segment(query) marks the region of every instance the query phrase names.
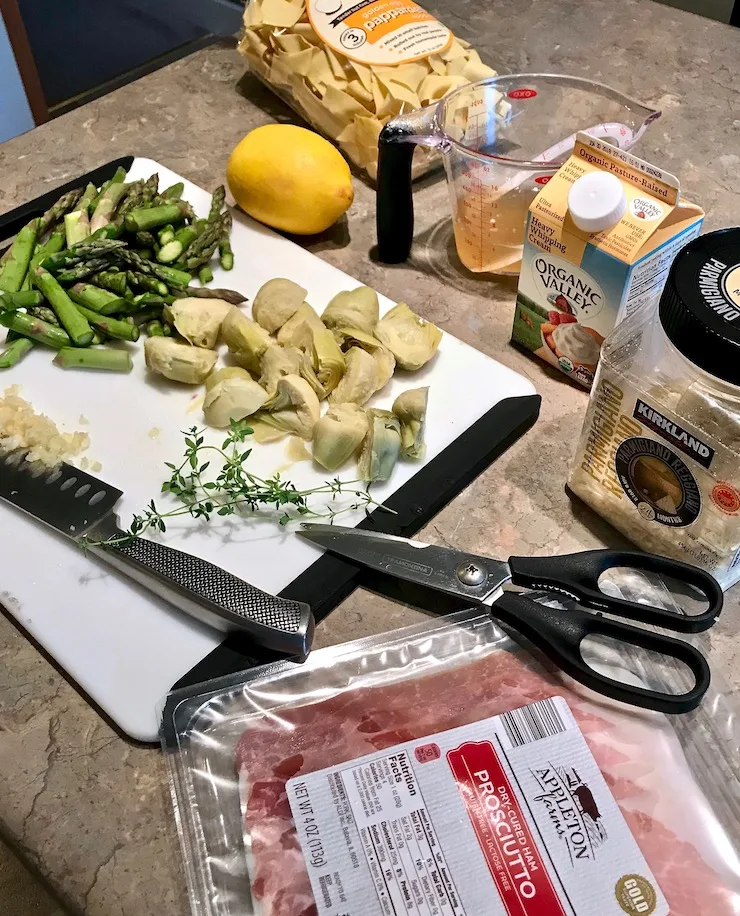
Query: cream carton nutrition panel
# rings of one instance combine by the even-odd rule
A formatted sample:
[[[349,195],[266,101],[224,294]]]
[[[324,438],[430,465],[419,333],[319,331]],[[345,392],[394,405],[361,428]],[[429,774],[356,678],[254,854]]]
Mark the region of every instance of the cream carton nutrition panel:
[[[571,156],[532,201],[528,214],[512,339],[587,387],[591,386],[604,339],[619,321],[656,299],[662,291],[671,263],[680,248],[699,234],[704,214],[700,207],[679,200],[679,181],[672,175],[606,143],[579,132]]]

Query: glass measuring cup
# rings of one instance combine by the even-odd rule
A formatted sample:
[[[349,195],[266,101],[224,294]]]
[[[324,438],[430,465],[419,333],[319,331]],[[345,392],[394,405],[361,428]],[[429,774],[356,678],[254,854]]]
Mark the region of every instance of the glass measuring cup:
[[[527,211],[535,195],[571,154],[576,133],[581,129],[622,149],[629,150],[660,113],[602,84],[582,78],[552,74],[517,74],[490,78],[458,88],[435,104],[390,120],[380,135],[377,189],[378,258],[385,263],[404,262],[411,250],[414,219],[411,186],[411,172],[414,144],[440,150],[447,174],[456,246],[461,261],[470,271],[515,274],[519,272]]]

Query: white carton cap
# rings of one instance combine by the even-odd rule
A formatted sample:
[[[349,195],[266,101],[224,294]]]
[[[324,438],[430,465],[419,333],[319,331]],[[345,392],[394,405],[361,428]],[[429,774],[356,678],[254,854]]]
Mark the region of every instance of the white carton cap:
[[[584,232],[595,233],[611,228],[621,219],[627,209],[627,197],[623,185],[616,176],[603,172],[592,172],[577,179],[569,190],[568,197],[568,209],[575,225]]]

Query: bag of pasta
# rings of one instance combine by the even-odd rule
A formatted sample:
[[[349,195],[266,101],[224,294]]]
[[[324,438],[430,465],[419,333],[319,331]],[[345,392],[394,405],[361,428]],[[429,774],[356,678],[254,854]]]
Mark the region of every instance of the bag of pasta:
[[[494,70],[482,63],[478,53],[417,4],[408,0],[248,0],[244,18],[245,31],[239,46],[254,73],[320,132],[337,142],[347,157],[374,180],[377,172],[378,139],[382,126],[392,117],[434,103],[450,91],[470,82],[496,75]],[[429,168],[432,157],[427,150],[425,159],[414,162],[416,176]]]

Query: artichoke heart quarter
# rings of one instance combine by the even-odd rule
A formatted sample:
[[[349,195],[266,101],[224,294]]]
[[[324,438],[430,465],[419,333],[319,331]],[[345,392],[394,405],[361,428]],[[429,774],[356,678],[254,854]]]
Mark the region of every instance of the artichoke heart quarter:
[[[333,333],[343,350],[357,346],[371,354],[376,362],[377,377],[376,384],[376,391],[382,389],[392,377],[395,370],[396,362],[395,358],[388,348],[384,345],[374,336],[354,327],[343,327],[333,329]]]
[[[318,330],[312,330],[313,347],[313,369],[326,394],[330,393],[336,388],[343,376],[346,366],[345,357],[330,329]]]
[[[327,412],[316,424],[313,435],[313,459],[326,470],[332,471],[336,470],[355,453],[365,438],[368,426],[367,415],[363,409],[354,404],[339,404],[330,406]]]
[[[361,479],[366,482],[383,481],[388,480],[391,476],[400,454],[401,444],[400,422],[394,414],[388,411],[372,409],[367,411],[368,421],[368,431],[358,463],[358,472]]]
[[[274,397],[279,379],[288,375],[299,375],[303,358],[301,351],[293,347],[284,347],[274,344],[265,350],[260,359],[260,373],[259,383],[266,392],[270,398]]]
[[[329,397],[331,403],[353,403],[361,405],[367,401],[377,389],[377,370],[374,358],[364,350],[358,347],[353,347],[345,354],[346,369],[343,377]]]
[[[284,432],[293,433],[304,439],[311,439],[314,427],[320,416],[320,405],[318,397],[307,381],[297,375],[287,375],[278,380],[276,394],[266,402],[256,418],[263,424]]]
[[[301,346],[300,341],[305,340],[305,334],[302,326],[306,323],[310,329],[323,330],[325,326],[313,308],[308,303],[303,302],[295,313],[278,331],[277,340],[281,346]]]
[[[400,421],[402,453],[404,457],[419,460],[424,458],[426,447],[424,439],[424,431],[428,398],[428,387],[406,390],[399,395],[393,403],[392,412]]]
[[[164,315],[168,322],[173,325],[179,334],[192,345],[209,349],[215,348],[218,341],[219,335],[223,321],[233,306],[223,300],[209,299],[187,298],[178,300],[164,307]]]
[[[393,354],[399,366],[408,370],[417,370],[429,361],[435,354],[442,338],[442,332],[434,325],[418,316],[404,303],[399,303],[382,317],[375,329],[375,335]]]
[[[274,343],[267,332],[255,322],[246,317],[236,306],[232,306],[223,321],[221,328],[222,336],[236,362],[253,374],[257,375],[260,371],[260,361],[264,353]]]
[[[372,335],[379,318],[379,303],[377,293],[371,288],[364,285],[354,290],[340,292],[330,301],[322,315],[322,320],[328,328],[344,327],[353,327]]]
[[[268,281],[260,288],[255,297],[252,307],[252,315],[255,321],[268,332],[273,333],[277,331],[291,319],[299,309],[305,299],[307,290],[291,280],[283,278],[275,278]]]
[[[211,426],[218,428],[225,428],[229,426],[232,420],[240,420],[258,411],[267,399],[267,393],[251,378],[246,379],[237,375],[220,380],[207,391],[203,406],[205,420]]]
[[[144,344],[145,360],[148,369],[152,372],[174,381],[193,385],[203,383],[213,369],[219,356],[215,351],[197,347],[165,337],[148,337]]]

